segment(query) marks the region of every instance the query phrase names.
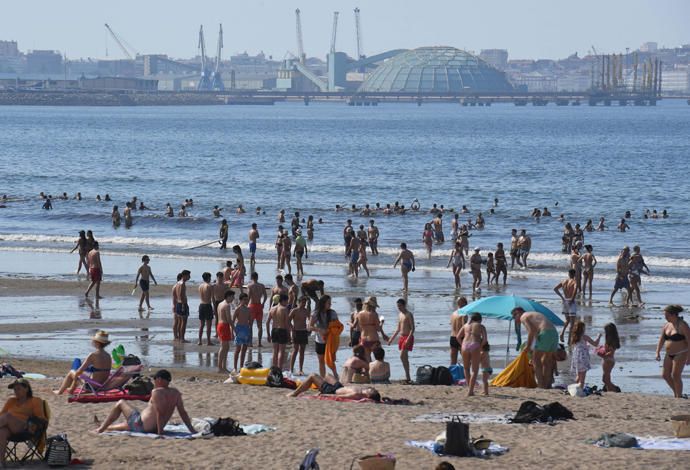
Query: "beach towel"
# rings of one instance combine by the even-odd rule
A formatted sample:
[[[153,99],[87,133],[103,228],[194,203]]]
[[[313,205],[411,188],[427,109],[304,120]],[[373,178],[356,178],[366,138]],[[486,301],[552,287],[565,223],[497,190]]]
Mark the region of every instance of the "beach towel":
[[[427,450],[439,456],[450,457],[456,457],[449,455],[442,453],[442,446],[438,444],[433,440],[425,441],[417,441],[412,440],[406,441],[406,445]],[[483,450],[474,449],[475,457],[497,456],[505,453],[509,451],[509,448],[497,444],[492,442],[487,449]]]
[[[512,387],[535,388],[537,387],[533,369],[529,362],[528,353],[524,349],[508,366],[492,380],[491,385],[495,387]]]
[[[496,414],[470,413],[448,413],[434,413],[421,415],[412,419],[411,422],[445,423],[451,421],[453,416],[459,416],[463,423],[480,424],[509,424],[514,414],[504,414],[500,415]]]
[[[98,403],[115,402],[120,400],[137,401],[143,401],[147,402],[151,399],[151,394],[141,395],[136,395],[128,393],[126,390],[111,390],[94,394],[86,391],[83,392],[75,390],[75,395],[68,397],[68,403]]]
[[[357,399],[342,397],[335,395],[302,395],[302,398],[307,399],[319,400],[328,401],[344,402],[365,403],[377,403],[373,400],[367,398]]]
[[[690,438],[660,437],[655,437],[650,436],[646,437],[636,437],[640,448],[647,450],[673,450],[677,451],[681,450],[686,451],[690,451]]]
[[[344,329],[343,324],[337,319],[329,322],[328,327],[326,341],[326,348],[324,360],[326,365],[331,368],[335,368],[336,353],[339,347],[340,341],[340,336]]]
[[[202,419],[192,418],[192,424],[197,433],[190,433],[185,424],[166,424],[163,435],[158,435],[154,433],[143,433],[127,431],[109,431],[102,433],[103,435],[116,436],[142,437],[156,439],[191,439],[210,438],[215,437],[211,429],[212,425],[216,422],[217,418],[204,418]],[[274,431],[275,427],[259,424],[250,424],[241,426],[246,435],[255,435],[260,433]]]

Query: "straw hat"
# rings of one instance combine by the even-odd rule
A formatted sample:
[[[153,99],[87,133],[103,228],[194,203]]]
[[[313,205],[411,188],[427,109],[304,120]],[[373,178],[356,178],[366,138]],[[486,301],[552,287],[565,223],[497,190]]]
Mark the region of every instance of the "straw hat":
[[[365,303],[365,305],[371,306],[375,308],[379,308],[379,306],[377,302],[377,298],[375,296],[372,296],[368,297],[364,303]]]
[[[95,335],[91,338],[92,340],[93,341],[106,345],[110,344],[109,337],[108,333],[106,331],[102,330],[98,330]]]

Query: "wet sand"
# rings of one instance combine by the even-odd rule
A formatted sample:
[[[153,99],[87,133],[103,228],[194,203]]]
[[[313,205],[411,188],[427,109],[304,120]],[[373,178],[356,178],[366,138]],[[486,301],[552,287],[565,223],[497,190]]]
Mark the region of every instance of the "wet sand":
[[[206,417],[231,416],[244,424],[257,423],[275,426],[277,431],[248,437],[228,437],[189,441],[159,440],[113,436],[99,436],[87,432],[95,428],[94,416],[103,421],[112,404],[67,404],[66,397],[56,397],[50,392],[60,381],[55,378],[33,381],[35,395],[48,399],[53,415],[49,433],[66,432],[81,459],[95,468],[131,467],[154,462],[164,468],[227,468],[238,469],[261,468],[296,469],[308,448],[320,447],[318,461],[323,469],[349,469],[353,458],[378,452],[393,453],[397,459],[397,469],[428,469],[446,459],[459,468],[469,464],[477,468],[576,468],[608,466],[635,469],[685,467],[688,452],[598,448],[584,442],[605,432],[625,432],[640,436],[672,436],[672,429],[668,418],[673,414],[690,413],[690,401],[632,393],[576,398],[565,396],[561,392],[518,389],[493,389],[490,397],[477,396],[466,398],[462,387],[388,385],[379,387],[383,395],[424,403],[416,406],[397,406],[373,404],[341,403],[285,397],[286,390],[244,385],[223,385],[216,377],[203,371],[173,369],[173,386],[181,389],[190,417]],[[522,401],[530,399],[542,404],[558,400],[573,412],[577,420],[559,423],[554,427],[546,425],[470,424],[470,432],[473,437],[483,436],[511,449],[507,454],[489,459],[440,458],[425,450],[405,446],[406,440],[431,440],[445,428],[445,424],[410,421],[420,415],[439,412],[515,413]],[[15,366],[56,378],[70,367],[66,362],[14,360]],[[143,403],[135,401],[135,406],[142,410]],[[9,379],[1,379],[3,387]]]

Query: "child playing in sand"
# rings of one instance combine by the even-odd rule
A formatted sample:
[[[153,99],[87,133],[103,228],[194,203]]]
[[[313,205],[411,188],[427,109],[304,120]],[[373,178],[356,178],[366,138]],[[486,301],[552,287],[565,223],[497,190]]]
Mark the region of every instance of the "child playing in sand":
[[[142,264],[138,270],[135,282],[135,288],[139,285],[142,291],[139,303],[139,310],[143,311],[143,302],[146,301],[147,307],[149,310],[153,310],[150,304],[149,293],[150,282],[149,278],[157,285],[155,278],[149,265],[150,259],[148,255],[144,255],[142,258]]]
[[[600,333],[596,340],[592,340],[589,336],[585,334],[585,323],[579,319],[575,324],[571,338],[572,356],[571,368],[577,375],[577,382],[584,390],[586,374],[590,368],[590,356],[588,344],[598,348],[601,337]]]
[[[605,344],[597,349],[597,353],[602,359],[602,364],[603,374],[602,378],[604,385],[604,391],[611,392],[620,392],[620,388],[611,382],[611,373],[615,364],[615,351],[620,348],[620,341],[616,325],[612,323],[607,323],[604,328],[605,336]]]
[[[485,397],[489,395],[489,379],[493,372],[493,370],[490,364],[490,345],[487,343],[482,346],[480,358],[480,363],[482,371],[484,393]]]
[[[232,316],[232,322],[235,335],[235,340],[234,367],[233,371],[238,371],[238,356],[240,360],[240,366],[244,364],[246,355],[247,347],[251,345],[252,339],[252,333],[251,324],[252,320],[250,311],[248,307],[249,297],[247,293],[242,293],[239,297],[240,304],[235,310]]]
[[[232,303],[234,299],[234,291],[228,289],[224,294],[224,300],[217,306],[218,321],[216,327],[217,335],[220,342],[220,347],[218,355],[218,369],[220,373],[228,373],[227,364],[227,357],[229,350],[230,342],[233,338],[233,322]]]
[[[293,351],[290,362],[290,369],[293,373],[296,360],[299,354],[299,370],[298,375],[305,375],[303,371],[305,349],[308,342],[309,332],[307,326],[307,321],[310,317],[310,311],[307,307],[308,296],[302,296],[299,300],[298,307],[291,310],[288,319],[292,336]]]
[[[492,282],[492,278],[496,278],[496,273],[494,261],[494,256],[493,252],[489,252],[487,255],[486,274],[487,272],[487,285],[489,285],[490,286]]]
[[[393,335],[389,338],[388,343],[390,345],[398,334],[400,334],[398,345],[400,352],[400,358],[405,372],[406,382],[411,383],[408,352],[413,351],[415,326],[414,325],[414,318],[411,312],[406,309],[406,303],[404,299],[397,300],[397,307],[399,312],[398,319],[398,325]]]

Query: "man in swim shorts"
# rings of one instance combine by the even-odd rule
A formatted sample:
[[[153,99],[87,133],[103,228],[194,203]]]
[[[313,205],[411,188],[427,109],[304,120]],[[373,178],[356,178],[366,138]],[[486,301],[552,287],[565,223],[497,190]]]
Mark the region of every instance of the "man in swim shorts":
[[[279,303],[270,309],[266,323],[266,332],[270,331],[269,342],[273,343],[273,349],[272,366],[282,368],[285,358],[285,349],[289,340],[288,323],[289,310],[287,306],[288,298],[288,294],[279,294]]]
[[[262,324],[263,316],[263,309],[267,300],[267,295],[265,286],[258,282],[258,272],[252,272],[251,277],[251,281],[247,286],[249,301],[248,308],[251,315],[252,323],[256,321],[258,336],[258,346],[261,347],[262,334],[263,330]]]
[[[155,373],[153,380],[155,387],[152,391],[150,401],[144,410],[140,412],[133,407],[125,400],[118,401],[96,432],[101,433],[108,431],[128,431],[142,433],[152,433],[163,435],[165,426],[176,409],[181,419],[185,424],[190,433],[196,433],[182,401],[182,395],[177,389],[169,387],[171,380],[171,374],[166,370],[160,370]],[[112,425],[122,414],[127,422]]]
[[[368,241],[371,251],[372,256],[378,256],[378,251],[377,247],[378,241],[380,234],[379,230],[377,226],[375,226],[375,222],[372,218],[369,222],[368,235]]]
[[[541,313],[534,311],[527,312],[523,309],[517,306],[511,313],[516,323],[519,322],[527,329],[528,337],[525,349],[528,353],[533,350],[532,362],[538,387],[546,389],[551,388],[553,381],[553,376],[555,364],[555,353],[558,347],[558,332],[552,323]]]
[[[307,304],[308,298],[305,296],[300,297],[298,306],[290,311],[288,318],[292,335],[293,350],[290,362],[290,369],[292,373],[298,356],[299,356],[299,370],[298,375],[304,375],[303,369],[304,361],[304,353],[308,342],[309,332],[307,323],[310,317],[310,312],[307,308]]]
[[[393,335],[389,338],[388,343],[390,345],[398,334],[400,334],[398,344],[398,348],[400,352],[400,357],[405,373],[407,383],[411,383],[411,380],[408,353],[413,350],[414,342],[414,335],[415,327],[413,314],[407,310],[405,300],[401,298],[397,300],[398,316],[398,325]]]
[[[233,372],[238,371],[238,358],[240,359],[239,368],[245,363],[245,357],[248,346],[252,344],[252,318],[251,313],[248,307],[249,295],[245,293],[241,293],[239,297],[240,304],[233,313],[232,317],[232,321],[235,337],[234,367]]]
[[[569,324],[570,325],[568,343],[570,343],[570,337],[576,321],[577,309],[576,297],[579,290],[576,279],[576,270],[571,268],[568,272],[568,279],[564,280],[554,287],[554,291],[561,299],[563,307],[562,312],[565,318],[565,322],[560,337],[560,341],[564,342],[564,334]],[[560,293],[561,289],[563,289],[563,293]]]
[[[216,326],[217,337],[219,338],[220,346],[218,357],[218,369],[220,373],[228,373],[227,364],[227,358],[230,342],[233,338],[233,321],[232,304],[234,297],[234,291],[228,289],[224,294],[224,300],[219,303],[217,307],[218,322]]]
[[[256,223],[252,223],[251,229],[248,235],[249,241],[250,261],[250,265],[254,266],[255,262],[255,256],[257,244],[257,240],[259,239],[259,232]]]
[[[100,294],[100,286],[102,279],[102,274],[103,274],[98,241],[93,241],[93,248],[87,255],[87,259],[89,268],[89,272],[91,280],[90,284],[85,293],[85,297],[87,298],[92,288],[95,287],[96,296],[96,300],[101,299]]]
[[[527,234],[525,229],[521,229],[521,234],[517,242],[519,256],[522,262],[521,265],[523,268],[527,268],[527,258],[531,250],[531,237]]]
[[[150,304],[149,289],[150,291],[150,279],[157,285],[157,282],[149,265],[150,259],[148,255],[144,255],[142,258],[142,264],[138,270],[135,282],[135,287],[139,286],[142,292],[140,297],[139,306],[139,311],[143,311],[143,303],[145,299],[149,311],[153,309]]]
[[[629,305],[632,295],[628,276],[629,272],[630,252],[629,247],[625,246],[621,252],[617,260],[616,269],[617,276],[615,281],[614,288],[610,296],[609,305],[613,305],[613,296],[621,289],[626,289],[627,293],[625,304]]]
[[[408,282],[408,276],[410,271],[415,272],[415,261],[413,253],[407,249],[406,243],[401,243],[400,246],[401,251],[394,263],[393,268],[396,268],[399,262],[401,265],[401,272],[403,279],[403,290],[407,292],[409,283]]]
[[[367,387],[345,386],[334,377],[329,375],[324,378],[316,374],[311,374],[297,389],[287,395],[289,397],[296,397],[310,389],[313,384],[317,386],[321,395],[333,395],[345,399],[353,400],[370,399],[376,402],[381,402],[381,395],[374,387]]]
[[[211,284],[212,275],[208,272],[203,272],[202,277],[203,281],[198,288],[200,299],[200,304],[198,310],[200,323],[198,337],[198,345],[202,345],[202,339],[205,326],[206,327],[207,333],[207,346],[213,346],[211,339],[211,330],[214,317],[213,306],[213,287]]]

